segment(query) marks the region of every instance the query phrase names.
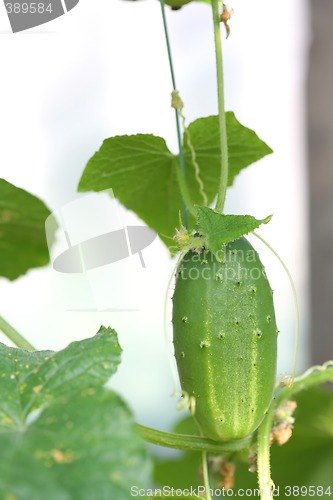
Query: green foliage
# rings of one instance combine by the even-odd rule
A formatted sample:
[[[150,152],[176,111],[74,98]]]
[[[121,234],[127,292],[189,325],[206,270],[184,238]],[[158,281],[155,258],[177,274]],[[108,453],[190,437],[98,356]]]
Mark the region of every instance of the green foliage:
[[[138,214],[141,219],[158,232],[161,238],[169,247],[173,246],[172,237],[176,228],[179,224],[179,213],[183,207],[182,197],[177,178],[178,156],[171,154],[163,138],[145,134],[139,134],[132,136],[119,136],[106,139],[100,149],[89,161],[84,171],[79,184],[79,191],[99,191],[112,188],[115,195],[124,206]],[[196,155],[208,202],[212,203],[217,193],[217,180],[219,176],[220,162],[218,116],[199,119],[190,124],[188,128]],[[229,142],[229,151],[230,173],[228,183],[232,184],[237,174],[245,167],[271,153],[271,149],[257,137],[255,133],[238,122],[232,112],[226,114]],[[191,160],[191,155],[185,134],[184,141],[184,154],[186,170],[186,180],[191,198],[194,203],[200,204],[202,201]],[[195,222],[192,218],[191,223]]]
[[[31,194],[11,184],[3,179],[0,179],[0,276],[13,280],[24,274],[31,268],[47,265],[49,261],[49,256],[45,234],[45,222],[50,213],[49,209],[45,206],[43,202]]]
[[[207,191],[216,193],[221,164],[219,142],[219,125],[218,116],[208,116],[210,117],[200,118],[191,123],[188,127],[202,176]],[[272,153],[272,149],[264,142],[260,139],[254,131],[240,124],[233,112],[227,112],[226,117],[228,148],[229,165],[228,186],[232,185],[237,175],[245,168],[268,155]],[[184,152],[188,168],[190,171],[190,158],[185,135],[184,140]]]
[[[1,452],[0,473],[0,497],[20,500],[35,499],[70,500],[76,498],[87,500],[93,498],[126,500],[130,498],[130,486],[135,483],[147,488],[150,472],[150,463],[145,446],[136,433],[132,414],[119,396],[103,387],[119,364],[121,351],[115,330],[102,327],[95,337],[71,344],[59,353],[48,351],[33,353],[0,345],[1,402],[0,407]]]
[[[115,195],[123,205],[132,210],[137,214],[151,227],[165,235],[172,236],[179,219],[179,211],[182,206],[181,194],[177,183],[176,168],[175,164],[177,159],[168,149],[164,139],[150,135],[139,134],[132,136],[119,136],[105,140],[100,150],[92,157],[83,173],[79,186],[79,191],[87,191],[92,190],[99,191],[112,188]]]
[[[203,237],[203,244],[206,249],[210,250],[215,254],[217,259],[222,259],[222,255],[221,248],[228,243],[234,241],[244,235],[255,230],[262,224],[267,224],[271,219],[271,215],[262,220],[256,220],[253,216],[233,215],[228,215],[220,214],[209,208],[204,206],[197,206],[196,208],[198,217],[197,230],[200,236]]]
[[[297,485],[332,486],[333,454],[333,394],[331,390],[316,387],[304,392],[299,393],[295,399],[298,405],[295,415],[296,421],[293,436],[289,442],[281,447],[273,444],[272,451],[272,469],[276,485]],[[310,498],[309,494],[304,498]]]

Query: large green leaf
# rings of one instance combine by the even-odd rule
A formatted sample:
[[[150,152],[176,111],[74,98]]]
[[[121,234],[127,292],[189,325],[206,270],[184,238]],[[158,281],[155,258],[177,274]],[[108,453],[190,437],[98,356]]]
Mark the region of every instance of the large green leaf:
[[[182,199],[177,179],[176,170],[179,159],[169,151],[164,139],[151,135],[139,134],[132,136],[117,136],[105,140],[101,148],[88,162],[79,184],[79,191],[99,191],[112,188],[115,195],[123,205],[137,213],[149,226],[156,230],[168,247],[173,246],[172,237],[179,224],[179,213],[183,207]],[[191,140],[196,153],[209,204],[213,201],[217,193],[220,171],[220,158],[218,116],[198,119],[189,125]],[[254,132],[239,124],[233,113],[226,113],[229,144],[229,156],[230,166],[229,185],[231,185],[235,177],[240,170],[271,152],[270,148],[259,139]],[[184,153],[187,185],[193,203],[202,204],[202,199],[196,179],[186,135],[184,139]],[[193,218],[190,222],[194,224]]]
[[[233,215],[226,215],[218,213],[208,207],[202,206],[197,206],[196,208],[198,217],[197,230],[200,236],[204,238],[203,243],[205,247],[213,252],[219,260],[221,256],[221,250],[224,245],[237,239],[246,234],[253,231],[262,224],[267,224],[271,219],[271,215],[262,220],[256,220],[253,216]]]
[[[45,221],[50,214],[49,210],[40,199],[0,178],[0,276],[13,280],[24,274],[31,268],[47,265],[49,261],[49,256],[45,233]]]
[[[33,353],[0,345],[0,374],[1,378],[0,423],[0,498],[22,500],[50,498],[56,500],[89,499],[93,498],[126,500],[131,498],[130,486],[136,484],[145,487],[149,484],[150,464],[145,445],[137,435],[132,415],[126,405],[117,395],[103,387],[119,365],[121,351],[115,330],[102,327],[95,337],[71,344],[59,353],[48,351]]]
[[[168,149],[164,139],[150,135],[139,134],[134,136],[118,136],[105,140],[101,148],[90,160],[82,176],[79,186],[79,191],[87,191],[92,190],[97,191],[112,188],[116,197],[122,204],[136,213],[151,227],[163,235],[172,236],[179,219],[179,211],[182,206],[180,191],[177,184],[175,164],[177,159]]]
[[[51,405],[30,425],[24,424],[19,428],[0,435],[1,458],[0,465],[0,497],[20,500],[69,499],[90,500],[94,498],[105,500],[112,498],[119,500],[129,500],[131,496],[131,485],[148,486],[150,464],[145,446],[136,434],[133,418],[123,401],[115,393],[98,388],[91,389],[71,396],[61,397]]]
[[[115,371],[120,361],[120,355],[121,351],[115,330],[102,327],[95,337],[72,343],[63,350],[55,353],[50,351],[35,353],[9,348],[0,343],[0,371],[6,374],[7,382],[6,386],[11,394],[15,394],[14,387],[19,388],[16,392],[22,412],[23,419],[32,410],[45,404],[56,397],[65,393],[82,391],[86,388],[103,385]]]

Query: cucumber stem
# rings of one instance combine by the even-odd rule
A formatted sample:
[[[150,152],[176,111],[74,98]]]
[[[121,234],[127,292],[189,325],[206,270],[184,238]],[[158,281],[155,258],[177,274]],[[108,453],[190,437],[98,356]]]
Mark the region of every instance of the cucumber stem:
[[[251,436],[241,440],[229,442],[221,443],[198,436],[165,432],[154,429],[138,424],[136,424],[137,431],[141,437],[150,443],[165,447],[188,451],[205,451],[214,454],[220,454],[231,453],[248,448],[251,442]]]
[[[270,500],[273,495],[274,484],[271,478],[270,465],[270,435],[273,423],[274,413],[275,411],[283,401],[288,400],[294,395],[302,390],[331,381],[333,381],[333,361],[328,361],[322,365],[312,367],[299,377],[295,378],[292,385],[281,390],[276,395],[272,403],[270,408],[258,430],[257,448],[258,482],[262,500]]]
[[[207,452],[203,450],[202,455],[202,459],[203,475],[205,490],[205,499],[208,500],[212,500],[212,497],[210,492],[210,488],[209,473],[208,469]]]
[[[24,349],[28,351],[36,351],[35,347],[33,346],[2,317],[0,315],[0,330],[5,334],[7,338],[13,342],[17,347]]]
[[[270,434],[272,427],[275,405],[272,405],[259,428],[258,432],[257,451],[257,460],[258,482],[260,493],[260,498],[263,500],[270,500],[272,497],[274,483],[271,478],[270,463]]]
[[[221,167],[219,187],[215,210],[221,213],[223,212],[226,196],[228,181],[228,172],[229,168],[228,153],[228,146],[225,109],[224,94],[224,79],[223,64],[222,45],[220,29],[219,6],[218,0],[211,0],[212,8],[214,32],[216,63],[217,82],[218,100],[219,128],[221,155]]]
[[[322,365],[314,366],[310,368],[303,374],[295,378],[293,382],[290,386],[283,389],[277,393],[275,400],[275,406],[279,406],[283,401],[289,399],[297,393],[303,390],[306,390],[310,388],[324,383],[333,381],[333,360],[328,361]]]
[[[175,108],[175,114],[176,124],[179,155],[179,165],[177,161],[176,164],[177,176],[180,189],[183,199],[183,216],[185,228],[188,228],[188,212],[195,213],[186,182],[186,174],[184,157],[183,152],[183,147],[180,124],[179,111]],[[173,89],[174,91],[177,90],[171,48],[168,31],[165,9],[165,4],[164,0],[160,0],[163,24],[168,56],[169,65]]]

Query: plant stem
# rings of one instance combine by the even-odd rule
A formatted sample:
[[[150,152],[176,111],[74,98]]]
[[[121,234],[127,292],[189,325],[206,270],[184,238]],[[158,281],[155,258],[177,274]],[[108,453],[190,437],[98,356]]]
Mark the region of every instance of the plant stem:
[[[312,367],[305,372],[304,374],[296,378],[291,386],[283,389],[276,395],[275,406],[279,406],[283,401],[289,399],[294,395],[299,392],[310,388],[317,385],[320,385],[326,382],[333,381],[333,361],[328,361],[322,365]]]
[[[137,430],[141,437],[150,443],[166,447],[189,451],[206,451],[213,454],[217,454],[230,453],[247,448],[251,440],[251,436],[242,440],[223,443],[216,442],[212,440],[192,435],[180,434],[164,432],[137,424]]]
[[[0,329],[6,336],[9,339],[18,347],[24,349],[28,351],[35,351],[36,349],[7,322],[4,318],[0,316]]]
[[[272,498],[273,483],[271,478],[270,465],[270,434],[272,426],[275,404],[271,408],[268,412],[258,430],[257,453],[258,484],[260,491],[260,497],[264,500],[268,500]]]
[[[176,165],[178,181],[182,178],[182,183],[179,183],[181,192],[183,197],[184,227],[188,229],[188,210],[192,211],[193,206],[188,190],[186,182],[186,177],[185,164],[183,152],[183,146],[180,125],[179,111],[175,108],[175,112],[177,135],[178,144],[179,152],[179,165],[176,161]],[[173,89],[175,92],[176,88],[176,82],[171,49],[166,18],[165,8],[165,4],[164,0],[160,0],[161,9],[166,43],[170,70]]]
[[[223,212],[226,195],[228,180],[228,172],[229,168],[228,161],[228,147],[226,123],[226,119],[224,97],[224,79],[223,68],[222,45],[220,27],[218,0],[211,0],[212,6],[213,21],[216,59],[217,84],[218,96],[219,129],[220,135],[221,161],[221,167],[220,180],[217,201],[215,209],[219,212]]]
[[[187,229],[188,227],[188,212],[192,213],[192,216],[196,217],[196,213],[189,191],[187,187],[186,181],[183,175],[176,158],[174,160],[177,178],[179,186],[182,196],[184,204],[184,227]],[[186,218],[185,216],[186,211]]]
[[[209,473],[208,469],[207,452],[205,451],[203,452],[202,453],[202,459],[203,475],[205,490],[205,496],[206,500],[212,500],[212,498],[210,492],[210,488]]]
[[[302,375],[296,378],[291,386],[283,389],[278,392],[270,408],[258,430],[258,437],[257,441],[258,445],[257,459],[258,469],[258,482],[262,500],[268,500],[272,498],[274,484],[271,478],[270,467],[270,435],[273,423],[274,413],[277,407],[285,400],[289,399],[298,392],[329,381],[333,381],[333,361],[328,361],[320,366],[315,366],[310,368]]]

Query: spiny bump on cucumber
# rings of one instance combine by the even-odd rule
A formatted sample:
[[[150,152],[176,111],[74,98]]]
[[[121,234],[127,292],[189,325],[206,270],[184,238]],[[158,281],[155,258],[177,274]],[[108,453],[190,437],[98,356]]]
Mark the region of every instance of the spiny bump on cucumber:
[[[259,425],[265,414],[272,399],[275,383],[277,347],[277,331],[272,294],[263,266],[257,253],[244,237],[224,247],[223,267],[210,251],[202,250],[201,254],[190,252],[185,256],[182,265],[182,273],[177,275],[173,306],[174,347],[182,389],[196,399],[196,409],[194,417],[203,436],[219,441],[240,439],[252,433]],[[222,279],[216,280],[216,273],[222,274]],[[188,324],[184,323],[183,317],[188,318]],[[244,387],[248,388],[244,394]]]
[[[201,349],[210,347],[210,342],[205,340],[200,342],[200,347]]]
[[[260,329],[256,329],[254,332],[254,334],[258,340],[259,339],[262,337],[263,333]]]

